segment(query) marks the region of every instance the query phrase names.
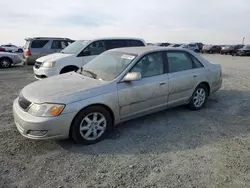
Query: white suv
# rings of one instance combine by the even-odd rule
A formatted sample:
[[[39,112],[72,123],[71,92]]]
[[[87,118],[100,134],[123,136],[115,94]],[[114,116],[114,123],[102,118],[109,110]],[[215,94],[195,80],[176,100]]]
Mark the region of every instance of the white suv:
[[[199,51],[199,46],[198,45],[194,43],[189,43],[191,44],[184,44],[179,47],[181,48],[185,48],[191,50],[195,52],[199,52],[200,50]]]
[[[146,46],[146,42],[142,39],[134,38],[104,38],[106,39],[84,40],[76,41],[67,47],[59,53],[56,53],[38,58],[33,68],[36,79],[41,79],[56,75],[78,70],[78,69],[98,55],[107,50],[115,48],[127,47]]]

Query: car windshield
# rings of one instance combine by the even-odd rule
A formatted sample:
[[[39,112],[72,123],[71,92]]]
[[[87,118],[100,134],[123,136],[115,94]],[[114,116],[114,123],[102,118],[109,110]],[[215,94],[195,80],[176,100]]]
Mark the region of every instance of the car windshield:
[[[109,51],[107,51],[98,56],[78,70],[77,73],[83,74],[87,76],[89,76],[93,78],[102,80],[109,81],[113,80],[122,73],[125,69],[133,60],[138,55],[133,54],[129,54],[121,52]]]
[[[61,53],[70,54],[75,54],[82,50],[83,50],[84,46],[85,48],[86,46],[87,45],[89,41],[87,40],[83,40],[85,41],[78,41],[74,42],[61,51]]]

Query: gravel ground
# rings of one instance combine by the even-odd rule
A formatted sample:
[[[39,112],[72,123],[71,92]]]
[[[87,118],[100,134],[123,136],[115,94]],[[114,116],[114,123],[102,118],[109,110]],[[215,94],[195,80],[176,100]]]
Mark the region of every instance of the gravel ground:
[[[214,188],[250,188],[250,182],[250,99],[250,58],[214,55],[205,55],[207,59],[222,65],[224,74],[224,81],[222,89],[210,98],[205,109],[198,111],[190,111],[184,107],[180,107],[164,111],[142,118],[127,122],[119,126],[114,134],[107,139],[97,144],[89,146],[75,145],[71,140],[61,141],[36,141],[25,139],[18,133],[13,121],[11,108],[13,100],[17,97],[23,87],[34,80],[32,73],[32,67],[17,66],[9,69],[0,69],[0,172],[0,187],[25,187],[61,188],[65,187],[84,188],[104,187],[108,188],[117,187],[140,187],[149,188],[154,187],[203,188],[207,187]]]

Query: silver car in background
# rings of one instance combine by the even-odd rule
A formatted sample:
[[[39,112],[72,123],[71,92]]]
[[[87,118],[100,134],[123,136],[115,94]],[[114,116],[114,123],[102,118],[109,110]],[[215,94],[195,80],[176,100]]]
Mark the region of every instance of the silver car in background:
[[[3,68],[8,68],[12,66],[10,65],[18,64],[22,62],[22,58],[17,54],[9,52],[0,52],[0,67]]]
[[[110,50],[103,53],[85,65],[76,72],[72,72],[56,76],[40,81],[34,82],[28,85],[21,91],[20,96],[13,102],[13,110],[16,127],[22,135],[28,138],[35,139],[64,139],[71,136],[77,143],[88,144],[92,144],[104,139],[108,132],[112,130],[114,126],[124,121],[146,115],[154,112],[184,104],[193,110],[199,110],[204,106],[209,96],[221,88],[222,82],[222,71],[220,65],[210,63],[199,55],[192,51],[184,49],[157,47],[152,46],[150,47],[140,47],[122,48]]]

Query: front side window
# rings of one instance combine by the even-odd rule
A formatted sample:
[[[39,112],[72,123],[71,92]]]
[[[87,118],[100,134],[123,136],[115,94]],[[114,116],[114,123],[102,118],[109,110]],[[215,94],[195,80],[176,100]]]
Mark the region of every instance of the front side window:
[[[55,40],[52,42],[51,49],[62,49],[61,45],[61,41],[59,40]]]
[[[167,52],[168,67],[169,73],[179,72],[180,71],[189,70],[193,68],[192,60],[183,52]]]
[[[93,78],[102,80],[109,81],[113,80],[119,76],[127,67],[136,57],[138,55],[132,54],[128,54],[120,52],[110,51],[106,51],[92,60],[88,63],[82,67],[82,71],[80,68],[79,70],[81,74],[92,76]]]
[[[143,79],[144,78],[159,75],[163,74],[164,72],[164,64],[162,52],[154,52],[156,53],[151,53],[146,55],[140,60],[139,61],[130,71],[131,72],[140,72]]]
[[[86,48],[85,49],[84,51],[86,52],[86,51],[90,52],[90,55],[98,55],[105,51],[106,51],[103,41],[96,41],[92,43]]]
[[[70,54],[75,54],[79,52],[84,49],[89,42],[90,41],[85,40],[83,41],[76,41],[71,44],[65,48],[65,49],[61,51],[61,53]]]

